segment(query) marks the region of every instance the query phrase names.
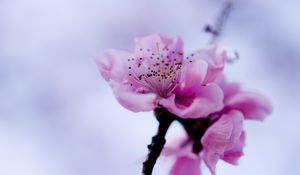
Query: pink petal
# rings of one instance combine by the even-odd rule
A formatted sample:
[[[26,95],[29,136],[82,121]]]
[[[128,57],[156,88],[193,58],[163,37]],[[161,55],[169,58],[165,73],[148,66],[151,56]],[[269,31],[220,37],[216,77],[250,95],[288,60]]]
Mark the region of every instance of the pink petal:
[[[238,93],[233,96],[226,102],[226,106],[228,106],[233,109],[236,109],[242,112],[246,119],[258,120],[263,121],[267,115],[271,114],[272,110],[272,107],[269,101],[264,97],[263,96],[256,93],[243,91]]]
[[[158,102],[172,113],[180,117],[185,118],[197,118],[206,117],[210,114],[219,110],[223,108],[223,95],[222,91],[218,86],[214,84],[211,84],[207,86],[203,86],[199,87],[198,91],[195,95],[190,97],[178,96],[174,95],[174,94],[167,99],[162,99]]]
[[[213,45],[210,46],[206,48],[197,51],[192,54],[193,59],[198,60],[196,59],[201,59],[207,62],[208,64],[208,68],[206,76],[204,82],[203,81],[204,84],[212,82],[222,73],[224,67],[224,63],[226,56],[226,51],[223,49],[217,48],[217,46]]]
[[[170,175],[201,175],[200,166],[200,159],[198,158],[192,158],[184,156],[180,157],[178,157],[175,162],[170,172]]]
[[[216,164],[219,159],[223,156],[227,149],[228,148],[233,147],[232,145],[236,143],[238,139],[239,139],[242,132],[243,120],[243,115],[239,112],[235,110],[233,110],[226,114],[222,115],[220,119],[210,127],[208,129],[205,133],[201,141],[203,148],[202,154],[203,158],[204,161],[212,173],[215,174]]]
[[[221,157],[217,154],[210,151],[205,151],[207,152],[203,152],[202,157],[202,158],[204,161],[206,165],[210,171],[212,175],[215,175],[216,165],[218,161],[220,158]]]
[[[218,78],[217,82],[222,89],[224,93],[224,102],[225,108],[230,109],[235,109],[241,111],[246,119],[258,120],[262,120],[268,115],[272,112],[272,106],[268,100],[266,98],[259,94],[251,92],[243,91],[241,89],[240,85],[237,83],[227,83],[224,76]]]
[[[193,94],[197,91],[199,87],[203,85],[203,82],[205,78],[207,72],[208,66],[207,62],[204,61],[200,59],[199,60],[195,60],[195,61],[185,66],[181,77],[181,82],[178,90],[181,95],[188,96]]]
[[[227,81],[224,75],[221,76],[220,76],[216,79],[216,83],[220,86],[224,93],[224,103],[226,106],[227,101],[233,96],[240,92],[241,91],[241,87],[239,83],[231,83],[227,82]]]
[[[245,145],[245,132],[243,131],[239,138],[236,142],[232,143],[230,147],[226,150],[223,157],[221,158],[225,161],[231,164],[236,165],[238,164],[238,160],[244,153],[243,154],[243,149]]]
[[[128,70],[127,63],[128,59],[132,58],[134,56],[128,52],[124,51],[116,50],[114,50],[111,49],[107,51],[104,56],[101,60],[95,60],[101,74],[106,81],[112,80],[121,81],[126,77],[128,77]]]
[[[156,107],[157,103],[156,104],[157,95],[153,93],[149,93],[145,94],[134,92],[132,88],[130,86],[126,86],[117,82],[113,81],[110,81],[109,83],[113,90],[115,96],[120,104],[124,107],[134,112],[149,111],[153,110]]]

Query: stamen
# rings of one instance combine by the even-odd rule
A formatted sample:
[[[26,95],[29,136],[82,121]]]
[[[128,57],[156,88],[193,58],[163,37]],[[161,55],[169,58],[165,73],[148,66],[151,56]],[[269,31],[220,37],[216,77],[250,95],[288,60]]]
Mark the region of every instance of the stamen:
[[[156,44],[157,48],[157,52],[159,57],[158,57],[161,61],[161,57],[159,44],[158,41]],[[162,73],[163,69],[161,63],[160,65],[159,63],[160,67],[160,70]],[[161,80],[163,80],[162,77]]]
[[[137,88],[147,89],[160,95],[164,97],[168,97],[172,91],[176,88],[180,74],[180,70],[182,66],[182,60],[183,52],[172,51],[173,55],[169,53],[169,48],[160,45],[160,43],[156,41],[156,47],[157,51],[155,52],[148,48],[140,48],[140,51],[142,51],[143,55],[139,57],[135,58],[128,59],[130,65],[128,66],[130,79],[131,79],[130,86],[137,86]],[[160,51],[161,47],[164,48]]]

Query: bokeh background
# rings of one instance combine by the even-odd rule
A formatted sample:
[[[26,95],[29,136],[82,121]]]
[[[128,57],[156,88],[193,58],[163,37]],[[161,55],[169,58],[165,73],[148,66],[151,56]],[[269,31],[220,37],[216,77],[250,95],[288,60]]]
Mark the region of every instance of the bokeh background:
[[[185,43],[185,51],[189,52],[206,45],[210,36],[202,31],[205,25],[213,23],[221,8],[223,0],[155,0],[149,1],[131,0],[0,0],[0,175],[132,175],[141,173],[141,160],[147,152],[146,146],[156,131],[157,123],[151,113],[133,113],[121,107],[114,98],[109,87],[99,74],[97,68],[93,62],[93,58],[100,58],[105,50],[111,48],[133,50],[133,37],[158,32],[170,36],[181,35]],[[269,98],[275,108],[273,114],[262,123],[246,122],[247,142],[244,156],[237,167],[220,162],[217,169],[217,174],[245,175],[262,174],[280,175],[284,174],[295,175],[300,174],[300,130],[299,126],[300,80],[300,0],[236,0],[236,4],[219,43],[226,48],[231,55],[236,49],[240,55],[240,60],[232,64],[228,64],[225,71],[230,80],[241,82],[246,89],[261,92]],[[173,160],[160,160],[155,168],[154,175],[166,175]],[[182,131],[178,124],[174,124],[168,134],[168,139]],[[205,168],[203,174],[209,174]]]

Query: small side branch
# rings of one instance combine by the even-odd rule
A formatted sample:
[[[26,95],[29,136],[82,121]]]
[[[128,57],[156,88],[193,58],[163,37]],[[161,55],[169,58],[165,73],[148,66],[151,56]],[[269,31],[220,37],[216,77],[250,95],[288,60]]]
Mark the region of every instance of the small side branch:
[[[215,22],[214,26],[208,25],[205,26],[204,30],[212,35],[212,37],[209,43],[216,43],[218,39],[221,35],[225,25],[228,19],[233,7],[233,1],[235,0],[227,0],[224,3],[223,7],[218,17],[217,16],[216,24]]]

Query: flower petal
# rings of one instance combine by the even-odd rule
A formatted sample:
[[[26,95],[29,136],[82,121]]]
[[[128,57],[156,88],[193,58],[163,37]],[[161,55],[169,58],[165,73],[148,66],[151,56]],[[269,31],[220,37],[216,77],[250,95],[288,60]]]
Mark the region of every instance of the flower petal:
[[[212,82],[220,75],[223,70],[226,56],[226,51],[223,49],[217,48],[217,46],[213,45],[212,45],[208,47],[207,48],[199,50],[193,53],[192,59],[197,60],[197,59],[201,59],[207,62],[208,63],[208,67],[206,76],[204,82],[203,81],[204,84]]]
[[[134,92],[132,88],[119,83],[114,81],[110,81],[109,83],[113,90],[115,96],[120,104],[124,107],[134,112],[149,111],[153,110],[156,107],[157,103],[156,104],[157,95],[153,93],[147,93],[145,94]]]
[[[178,157],[175,162],[170,172],[170,175],[201,175],[200,166],[200,159],[199,157],[195,159],[195,158],[188,157],[186,156],[181,156],[183,157]]]
[[[203,159],[212,174],[215,174],[216,164],[219,159],[222,158],[227,149],[227,148],[234,147],[231,145],[235,144],[238,139],[239,139],[242,132],[243,120],[243,115],[239,112],[235,110],[233,110],[226,114],[222,115],[220,119],[210,127],[208,128],[203,137],[201,141],[202,145],[203,145],[203,149],[202,153]]]
[[[256,120],[260,120],[260,121],[264,120],[267,115],[271,114],[272,110],[272,107],[269,101],[263,96],[259,94],[251,92],[241,91],[230,98],[226,103],[226,105],[233,109],[236,109],[242,112],[246,120],[247,119]]]
[[[230,145],[225,152],[223,157],[221,158],[225,161],[231,164],[236,165],[238,164],[238,159],[242,156],[244,155],[243,150],[243,149],[245,145],[245,132],[243,131],[238,140]]]
[[[219,76],[216,80],[216,83],[220,86],[224,93],[224,104],[226,105],[228,100],[233,96],[241,91],[241,87],[239,83],[237,83],[227,82],[226,77],[223,75]]]
[[[195,60],[195,61],[189,64],[186,64],[186,65],[181,76],[181,82],[178,90],[177,90],[180,95],[188,96],[193,94],[197,91],[199,87],[203,85],[203,82],[205,78],[207,72],[208,66],[207,62],[203,61],[205,60],[198,59],[200,60]]]
[[[216,165],[218,161],[220,156],[219,155],[214,153],[210,151],[206,151],[205,153],[204,151],[202,157],[206,165],[210,171],[212,175],[215,175]]]
[[[224,76],[218,78],[217,82],[218,84],[222,89],[224,93],[224,104],[226,109],[235,109],[241,111],[246,119],[258,120],[262,121],[268,115],[272,112],[272,106],[268,100],[263,96],[259,94],[252,92],[242,91],[240,85],[237,83],[230,83],[226,82],[226,80]]]
[[[211,84],[207,86],[203,86],[199,87],[198,92],[194,95],[190,97],[181,96],[177,96],[174,94],[167,99],[162,99],[159,101],[159,105],[160,104],[166,108],[172,113],[180,117],[185,118],[201,118],[206,117],[210,114],[219,110],[223,108],[223,95],[222,91],[218,86],[214,84]]]
[[[124,51],[109,49],[111,50],[106,51],[105,55],[104,56],[101,60],[95,60],[95,61],[98,66],[100,72],[103,77],[106,81],[113,80],[117,81],[121,81],[126,77],[128,77],[128,70],[127,63],[128,59],[132,58],[134,56],[128,52]]]

